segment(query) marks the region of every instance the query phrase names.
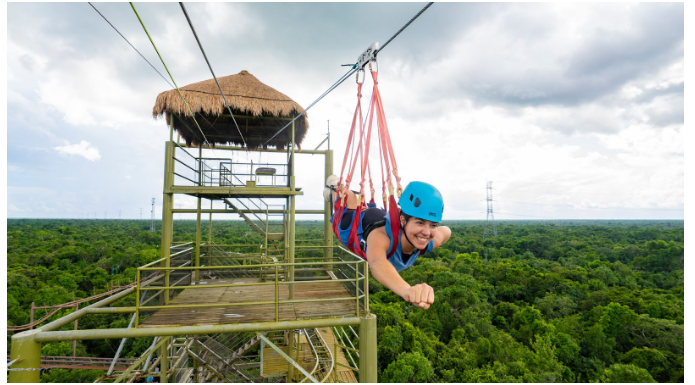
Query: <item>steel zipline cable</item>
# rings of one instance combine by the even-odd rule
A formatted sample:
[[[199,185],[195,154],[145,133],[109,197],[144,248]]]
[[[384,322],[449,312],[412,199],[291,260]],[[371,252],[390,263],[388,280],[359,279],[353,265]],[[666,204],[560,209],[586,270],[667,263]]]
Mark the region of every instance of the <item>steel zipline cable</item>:
[[[355,63],[349,71],[344,75],[326,91],[313,102],[302,112],[296,116],[276,133],[267,141],[263,144],[267,144],[300,117],[305,114],[308,110],[341,84],[350,76],[361,68],[357,68],[357,63]],[[380,52],[393,40],[433,4],[433,2],[430,2],[414,16],[402,27],[381,47],[375,51],[374,55]]]
[[[175,88],[147,59],[141,54],[139,50],[132,45],[128,40],[97,8],[90,2],[87,3],[108,23],[126,42],[145,60],[162,78],[171,88]]]
[[[212,68],[197,34],[189,16],[183,2],[179,2],[182,10],[185,16],[202,53],[223,99],[227,109],[232,118],[233,121],[245,147],[247,147],[245,140],[235,119],[233,113],[224,93]]]
[[[435,2],[430,2],[421,10],[397,32],[383,45],[380,48],[376,50],[375,55],[379,53],[382,50],[404,30],[425,11]]]
[[[158,50],[154,42],[146,28],[144,23],[140,17],[133,3],[134,2],[130,2],[131,7],[136,15],[149,39],[154,48],[157,53],[159,58],[168,74],[174,84],[175,88],[180,96],[184,102],[189,112],[191,117],[199,130],[204,140],[204,142],[210,144],[197,121],[193,112],[190,106],[181,92]]]
[[[324,97],[333,90],[343,83],[346,79],[357,71],[357,69],[353,67],[337,81],[327,90],[321,95],[305,109],[284,126],[263,144],[267,144],[295,121],[302,116],[312,107],[317,103]]]

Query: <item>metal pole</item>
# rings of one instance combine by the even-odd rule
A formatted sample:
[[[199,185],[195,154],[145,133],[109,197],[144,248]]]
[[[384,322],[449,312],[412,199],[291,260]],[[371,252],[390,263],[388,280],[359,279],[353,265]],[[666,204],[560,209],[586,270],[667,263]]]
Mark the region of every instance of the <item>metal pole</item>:
[[[295,341],[294,334],[294,330],[290,329],[292,330],[288,330],[288,351],[287,353],[288,357],[291,357],[292,351],[294,347]],[[291,378],[293,377],[294,373],[294,368],[292,364],[293,360],[291,358],[289,359],[288,360],[288,367],[287,382],[291,382]]]
[[[294,274],[295,270],[294,266],[295,258],[295,195],[290,195],[289,220],[288,238],[289,248],[288,252],[289,262],[289,275],[288,280],[293,283],[294,279]],[[291,137],[290,168],[290,191],[295,191],[295,173],[294,171],[295,167],[294,160],[295,138],[295,126],[293,121],[292,126]],[[289,284],[289,299],[294,299],[294,284]]]
[[[173,203],[173,193],[168,192],[173,186],[173,180],[175,148],[174,143],[170,141],[166,143],[165,154],[165,168],[164,183],[163,206],[161,256],[164,260],[162,264],[165,269],[171,266],[170,263],[170,248],[172,244],[173,232],[173,215],[172,211]],[[165,272],[164,286],[166,287],[163,292],[163,302],[160,296],[160,303],[168,304],[169,300],[169,291],[170,271],[167,269]]]
[[[120,343],[118,348],[114,356],[114,358],[107,372],[107,375],[111,375],[114,369],[116,363],[127,340],[126,338],[123,338]],[[134,314],[131,319],[130,324],[129,322],[128,328],[132,327],[136,318],[137,314]]]
[[[207,255],[211,255],[210,254],[212,239],[212,217],[213,201],[211,198],[210,203],[210,208],[211,212],[209,214],[209,221],[208,236],[208,240]]]
[[[201,199],[202,199],[200,195],[198,195],[197,200],[197,210],[196,235],[195,258],[195,267],[200,267],[200,247],[202,238],[201,219],[202,202]],[[202,145],[199,145],[198,170],[198,182],[199,186],[203,186],[203,168],[202,149]],[[196,283],[199,281],[199,277],[200,271],[196,269],[194,279]]]
[[[333,235],[331,223],[330,224],[332,202],[324,202],[324,245],[331,247],[324,250],[324,259],[328,262],[332,260],[333,254],[332,245],[333,247]],[[331,175],[333,174],[333,151],[329,149],[325,153],[325,175],[324,181]],[[332,271],[333,267],[330,263],[326,265],[326,270]]]
[[[360,318],[359,335],[359,381],[362,383],[377,383],[377,319],[375,314],[370,314]]]
[[[200,267],[200,256],[202,235],[201,222],[201,201],[202,197],[198,196],[197,201],[197,211],[196,234],[195,257],[195,268]],[[199,279],[200,270],[195,269],[195,282],[198,283]]]
[[[41,344],[35,341],[35,337],[39,330],[30,330],[13,335],[11,345],[11,350],[10,361],[18,360],[9,369],[8,382],[14,383],[18,382],[27,383],[39,383],[40,376]],[[25,370],[10,370],[12,369],[27,369]]]
[[[73,357],[76,357],[76,348],[77,340],[73,340]],[[74,329],[72,330],[77,330],[78,328],[78,322],[79,318],[76,318],[74,322]],[[76,303],[75,306],[75,311],[76,313],[79,309],[79,303]]]
[[[169,342],[165,342],[159,347],[160,363],[160,383],[168,383],[167,375],[169,371],[169,353],[168,348]],[[171,341],[173,337],[166,337],[165,340]]]

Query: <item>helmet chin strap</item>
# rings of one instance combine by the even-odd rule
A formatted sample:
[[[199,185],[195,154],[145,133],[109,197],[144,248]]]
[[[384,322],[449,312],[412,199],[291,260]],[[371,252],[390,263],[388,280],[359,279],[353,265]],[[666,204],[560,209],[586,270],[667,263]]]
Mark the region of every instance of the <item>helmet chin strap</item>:
[[[400,224],[402,225],[400,227],[402,232],[406,239],[411,245],[414,249],[418,249],[409,239],[406,232],[405,231],[404,225]],[[406,219],[406,223],[407,225],[407,221]]]

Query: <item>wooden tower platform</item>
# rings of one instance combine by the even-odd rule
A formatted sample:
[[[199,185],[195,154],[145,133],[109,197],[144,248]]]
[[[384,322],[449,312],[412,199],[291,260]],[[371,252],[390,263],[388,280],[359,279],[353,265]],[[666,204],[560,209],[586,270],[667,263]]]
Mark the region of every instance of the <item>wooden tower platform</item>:
[[[275,322],[275,304],[267,305],[233,306],[216,306],[191,309],[165,309],[154,312],[150,317],[140,323],[138,327],[182,326],[246,323],[253,322]],[[201,304],[271,302],[275,301],[275,285],[253,285],[249,286],[215,287],[208,288],[184,289],[168,306]],[[280,304],[278,314],[279,321],[288,321],[302,319],[331,318],[356,315],[356,303],[354,299],[340,301],[333,301],[317,303],[311,302]],[[348,298],[352,296],[340,282],[330,282],[316,283],[294,283],[294,300]],[[260,282],[258,278],[231,278],[202,281],[201,285],[215,285],[253,283]],[[284,284],[279,286],[279,301],[289,300],[289,286]]]

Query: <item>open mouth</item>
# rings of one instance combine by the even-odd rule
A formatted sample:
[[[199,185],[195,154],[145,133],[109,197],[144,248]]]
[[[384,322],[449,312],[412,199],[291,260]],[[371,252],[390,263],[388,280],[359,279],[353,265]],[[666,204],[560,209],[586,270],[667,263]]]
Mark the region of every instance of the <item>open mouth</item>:
[[[415,239],[420,243],[428,243],[430,238],[426,237],[415,236]]]

